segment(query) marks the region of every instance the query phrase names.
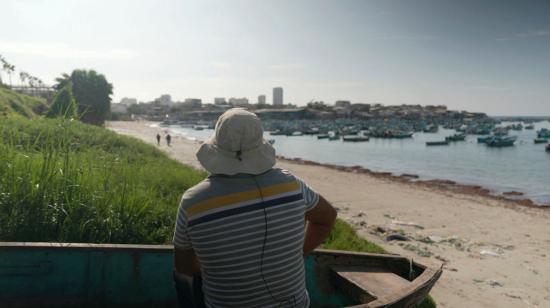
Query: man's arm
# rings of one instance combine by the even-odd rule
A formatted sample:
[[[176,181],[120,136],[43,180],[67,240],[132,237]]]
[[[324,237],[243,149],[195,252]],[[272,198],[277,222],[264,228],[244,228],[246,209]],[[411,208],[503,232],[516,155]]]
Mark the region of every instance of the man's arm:
[[[183,274],[190,277],[200,274],[200,265],[193,249],[187,249],[183,250],[176,247],[174,249],[174,263],[177,273]]]
[[[334,224],[337,214],[336,210],[332,206],[326,199],[319,195],[319,200],[316,206],[305,214],[306,223],[306,228],[303,252],[305,257],[318,246],[323,243],[329,234]]]

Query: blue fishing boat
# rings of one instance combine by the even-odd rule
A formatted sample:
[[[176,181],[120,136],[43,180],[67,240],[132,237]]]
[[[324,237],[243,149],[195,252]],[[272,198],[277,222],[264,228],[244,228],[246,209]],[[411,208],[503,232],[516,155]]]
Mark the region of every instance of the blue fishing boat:
[[[486,142],[486,145],[490,147],[505,147],[514,146],[515,141],[517,140],[517,136],[495,136],[494,138]]]
[[[86,244],[64,243],[0,243],[0,307],[178,307],[172,279],[173,263],[173,247],[156,245]],[[304,260],[306,272],[306,283],[312,307],[414,307],[424,299],[441,275],[442,269],[428,267],[414,260],[395,255],[374,254],[327,250],[316,250]]]

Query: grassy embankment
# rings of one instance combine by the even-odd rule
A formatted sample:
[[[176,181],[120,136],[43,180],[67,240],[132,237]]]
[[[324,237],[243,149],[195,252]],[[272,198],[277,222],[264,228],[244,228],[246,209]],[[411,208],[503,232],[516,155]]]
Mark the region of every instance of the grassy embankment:
[[[29,118],[36,117],[36,113],[47,109],[45,100],[36,98],[29,96],[17,93],[8,89],[4,86],[0,85],[0,116],[23,116]]]
[[[177,206],[181,193],[204,178],[206,174],[172,160],[156,148],[135,139],[118,135],[105,129],[84,124],[77,121],[41,119],[35,116],[32,108],[44,102],[0,89],[0,227],[0,241],[40,241],[155,244],[170,243]],[[323,248],[384,253],[382,248],[358,236],[351,226],[339,220]],[[420,307],[435,307],[435,303],[429,298]],[[35,119],[30,120],[20,116],[3,116],[1,107],[9,114],[16,114]]]

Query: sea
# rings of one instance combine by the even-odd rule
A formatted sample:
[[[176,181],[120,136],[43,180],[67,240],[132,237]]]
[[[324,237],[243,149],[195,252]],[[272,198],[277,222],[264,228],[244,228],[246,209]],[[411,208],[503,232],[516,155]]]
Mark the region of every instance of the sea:
[[[408,174],[418,175],[420,180],[449,180],[466,185],[477,185],[487,188],[496,195],[512,191],[521,192],[538,205],[550,205],[550,152],[545,152],[545,144],[534,144],[536,131],[544,127],[550,129],[550,121],[535,122],[535,130],[510,131],[510,134],[518,137],[514,147],[494,148],[478,143],[476,135],[468,135],[465,141],[452,143],[448,146],[426,146],[426,141],[440,141],[456,132],[442,128],[436,133],[416,133],[410,139],[390,139],[372,138],[367,142],[343,142],[342,140],[332,141],[325,139],[318,140],[315,135],[292,136],[272,136],[266,131],[264,138],[275,140],[274,146],[278,155],[288,158],[300,158],[318,162],[347,166],[359,165],[372,171],[389,172],[395,175]],[[211,136],[214,131],[210,129],[198,130],[173,125],[169,127],[171,132],[189,139],[202,141]],[[502,122],[503,126],[518,122]]]

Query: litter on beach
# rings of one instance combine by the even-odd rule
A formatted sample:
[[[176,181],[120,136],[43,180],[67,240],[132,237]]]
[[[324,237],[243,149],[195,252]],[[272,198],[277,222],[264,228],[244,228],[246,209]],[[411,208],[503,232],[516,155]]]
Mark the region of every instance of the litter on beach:
[[[481,250],[480,253],[480,255],[486,256],[499,257],[502,255],[501,253],[489,250]]]
[[[394,219],[393,221],[392,219],[392,224],[404,226],[409,226],[421,229],[424,229],[424,227],[414,222],[406,222]]]

